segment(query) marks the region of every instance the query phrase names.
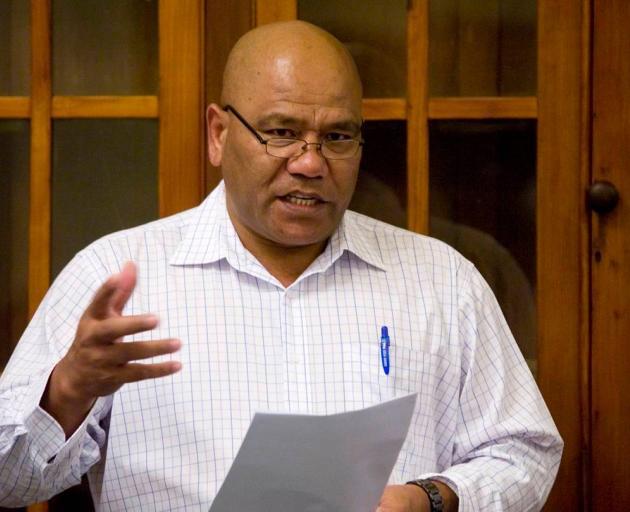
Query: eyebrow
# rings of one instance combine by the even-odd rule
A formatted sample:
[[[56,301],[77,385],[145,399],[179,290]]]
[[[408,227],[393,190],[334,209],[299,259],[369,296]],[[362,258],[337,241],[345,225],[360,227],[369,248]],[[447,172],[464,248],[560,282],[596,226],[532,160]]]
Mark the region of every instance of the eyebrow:
[[[261,118],[257,124],[262,127],[267,127],[276,124],[287,126],[296,126],[301,128],[305,126],[305,122],[298,118],[288,115],[280,113],[272,113]],[[360,133],[362,124],[352,120],[342,120],[326,125],[326,130],[341,130],[356,133]]]

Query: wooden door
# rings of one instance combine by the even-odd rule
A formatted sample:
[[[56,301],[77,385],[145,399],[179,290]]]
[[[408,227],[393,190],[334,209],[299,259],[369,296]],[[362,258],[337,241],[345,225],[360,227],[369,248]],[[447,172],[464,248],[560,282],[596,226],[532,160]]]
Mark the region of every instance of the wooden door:
[[[592,511],[630,511],[630,463],[627,458],[630,447],[630,325],[630,32],[630,3],[626,0],[595,0],[594,4],[593,57],[593,139],[592,182],[604,187],[606,181],[619,192],[619,202],[615,208],[613,196],[606,201],[606,188],[599,191],[592,188],[594,202],[601,201],[599,208],[593,203],[591,264],[592,280],[592,406],[591,410],[592,482]]]

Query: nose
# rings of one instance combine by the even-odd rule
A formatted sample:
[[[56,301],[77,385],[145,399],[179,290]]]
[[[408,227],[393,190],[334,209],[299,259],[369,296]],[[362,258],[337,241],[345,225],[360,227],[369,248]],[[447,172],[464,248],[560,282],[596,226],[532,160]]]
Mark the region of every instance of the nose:
[[[287,170],[292,174],[300,174],[307,177],[312,178],[322,177],[328,170],[328,163],[321,153],[321,143],[315,142],[306,142],[302,148],[303,152],[299,155],[288,160],[287,163]]]

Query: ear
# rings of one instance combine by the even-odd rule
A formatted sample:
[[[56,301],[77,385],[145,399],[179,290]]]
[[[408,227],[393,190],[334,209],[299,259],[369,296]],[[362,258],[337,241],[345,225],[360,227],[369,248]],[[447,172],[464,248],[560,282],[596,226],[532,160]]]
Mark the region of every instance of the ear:
[[[207,133],[208,155],[211,164],[216,167],[220,166],[222,159],[224,145],[227,135],[228,113],[224,111],[221,107],[214,103],[209,105],[206,112]]]

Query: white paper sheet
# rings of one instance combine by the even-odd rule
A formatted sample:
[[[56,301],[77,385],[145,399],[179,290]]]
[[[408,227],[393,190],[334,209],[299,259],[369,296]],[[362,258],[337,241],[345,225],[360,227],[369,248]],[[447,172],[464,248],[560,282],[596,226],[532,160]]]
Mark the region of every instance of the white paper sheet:
[[[409,428],[417,394],[412,394],[361,410],[325,416],[256,413],[239,451],[222,486],[211,507],[209,512],[257,512],[262,511],[285,512],[367,512],[375,510],[395,463]]]

